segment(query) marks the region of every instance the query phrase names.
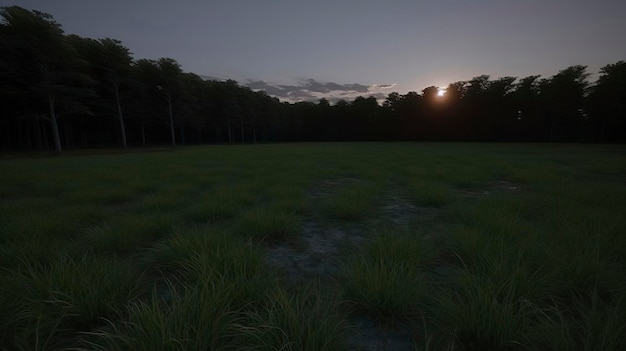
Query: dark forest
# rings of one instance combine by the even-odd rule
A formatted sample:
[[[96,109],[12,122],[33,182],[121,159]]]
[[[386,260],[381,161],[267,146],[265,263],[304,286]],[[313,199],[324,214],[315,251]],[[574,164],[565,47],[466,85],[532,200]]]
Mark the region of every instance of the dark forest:
[[[449,84],[444,96],[438,96],[439,87],[427,87],[420,92],[390,93],[381,104],[375,97],[359,97],[352,101],[283,102],[261,91],[254,91],[233,81],[206,80],[194,73],[184,72],[174,58],[135,59],[121,41],[112,38],[94,39],[66,34],[51,15],[14,6],[0,8],[0,146],[3,151],[56,150],[101,147],[130,147],[211,143],[243,143],[309,141],[477,141],[626,143],[626,61],[621,61],[603,66],[594,82],[590,82],[587,67],[582,65],[567,67],[548,79],[540,76],[491,78],[488,74]]]

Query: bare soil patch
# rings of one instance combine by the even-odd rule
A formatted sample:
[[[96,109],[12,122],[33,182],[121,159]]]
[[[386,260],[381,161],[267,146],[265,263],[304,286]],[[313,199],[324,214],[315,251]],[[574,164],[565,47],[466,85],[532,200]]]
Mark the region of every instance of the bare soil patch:
[[[337,260],[340,248],[347,245],[358,246],[364,241],[364,232],[362,228],[353,225],[349,227],[328,224],[328,221],[323,221],[319,214],[315,213],[303,221],[297,243],[289,242],[276,243],[270,246],[267,253],[268,261],[285,273],[288,282],[295,283],[314,278],[326,278],[336,273],[338,269],[338,264]],[[310,190],[307,196],[314,203],[334,195],[342,188],[361,180],[347,177],[324,180],[314,188]]]
[[[522,191],[523,188],[522,185],[510,182],[503,180],[499,180],[487,184],[483,187],[476,189],[465,189],[460,191],[462,195],[467,198],[483,198],[499,192],[517,192]]]
[[[338,264],[337,259],[340,248],[347,245],[358,246],[364,241],[363,231],[355,228],[348,231],[344,229],[331,227],[324,227],[317,220],[309,219],[302,224],[300,235],[300,243],[296,245],[284,242],[275,244],[269,247],[267,255],[268,261],[284,272],[289,283],[295,283],[318,277],[323,278],[334,275],[338,270]]]
[[[441,215],[442,210],[438,208],[425,206],[419,206],[415,205],[408,196],[398,193],[393,193],[386,196],[384,203],[381,208],[381,218],[396,225],[403,226],[409,225],[415,222],[423,223],[430,222],[437,219]]]
[[[309,191],[308,196],[312,199],[328,198],[334,195],[342,188],[361,181],[360,179],[351,177],[344,177],[338,178],[326,179],[322,181]]]
[[[377,321],[365,316],[359,316],[353,318],[354,327],[355,333],[349,337],[350,351],[405,351],[414,350],[414,343],[412,339],[409,335],[409,331],[399,325],[391,326],[382,325]]]
[[[344,249],[359,250],[365,242],[367,230],[365,224],[340,222],[325,218],[320,213],[314,213],[302,222],[299,240],[295,243],[291,242],[275,243],[268,247],[267,260],[282,271],[287,282],[295,284],[313,279],[324,281],[338,273],[340,269],[339,256]],[[413,340],[401,325],[390,326],[368,317],[360,315],[350,317],[353,333],[348,340],[350,345],[349,350],[377,351],[390,350],[414,350]],[[417,222],[423,223],[435,221],[441,215],[441,209],[416,206],[408,196],[396,190],[386,195],[378,212],[380,217],[376,220],[398,226],[407,226]],[[343,188],[362,180],[348,177],[325,180],[309,191],[308,198],[312,201],[320,201],[335,195]]]

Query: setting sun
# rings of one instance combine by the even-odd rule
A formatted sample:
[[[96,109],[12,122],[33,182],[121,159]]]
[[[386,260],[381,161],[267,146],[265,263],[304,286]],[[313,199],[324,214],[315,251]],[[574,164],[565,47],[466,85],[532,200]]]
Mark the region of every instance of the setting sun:
[[[445,95],[446,91],[445,89],[441,88],[439,88],[437,94],[438,97],[443,97]]]

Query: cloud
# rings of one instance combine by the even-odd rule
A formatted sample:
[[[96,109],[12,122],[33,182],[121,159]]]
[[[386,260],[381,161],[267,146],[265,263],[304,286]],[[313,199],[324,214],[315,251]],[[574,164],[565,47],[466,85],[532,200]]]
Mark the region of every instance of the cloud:
[[[382,89],[390,89],[395,87],[397,85],[395,84],[381,84],[376,86],[379,88]]]
[[[242,84],[256,91],[260,90],[265,91],[268,95],[280,97],[286,95],[287,91],[279,86],[273,85],[266,82],[262,80],[253,81],[248,79],[247,82]]]
[[[374,84],[366,85],[355,83],[342,84],[334,82],[324,82],[313,79],[302,79],[296,80],[295,84],[279,84],[264,80],[242,79],[236,79],[240,85],[248,87],[255,91],[264,91],[269,95],[291,103],[306,101],[317,101],[323,98],[335,103],[340,100],[352,100],[359,96],[367,97],[374,96],[380,103],[384,100],[390,91],[397,84]],[[227,78],[219,78],[212,76],[201,76],[205,79],[212,80],[223,80]]]
[[[255,90],[260,90],[265,91],[268,95],[273,96],[288,102],[315,101],[324,98],[332,102],[338,101],[342,99],[347,100],[351,100],[359,96],[363,96],[367,97],[372,96],[379,100],[384,99],[387,95],[381,90],[387,90],[396,86],[396,84],[377,84],[365,85],[356,83],[344,84],[333,82],[321,82],[314,79],[304,79],[295,84],[276,84],[262,80],[247,80],[241,84]]]

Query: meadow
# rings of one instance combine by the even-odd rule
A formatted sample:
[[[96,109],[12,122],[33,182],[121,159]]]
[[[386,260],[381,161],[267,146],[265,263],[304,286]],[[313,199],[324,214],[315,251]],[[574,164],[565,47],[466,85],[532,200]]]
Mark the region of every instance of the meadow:
[[[141,152],[69,152],[59,158],[41,154],[7,155],[0,158],[0,349],[9,350],[498,350],[625,350],[626,342],[626,146],[596,145],[421,143],[306,143],[288,144],[205,146]]]

